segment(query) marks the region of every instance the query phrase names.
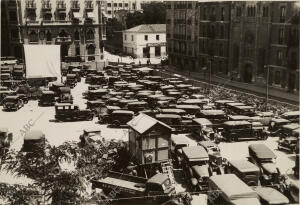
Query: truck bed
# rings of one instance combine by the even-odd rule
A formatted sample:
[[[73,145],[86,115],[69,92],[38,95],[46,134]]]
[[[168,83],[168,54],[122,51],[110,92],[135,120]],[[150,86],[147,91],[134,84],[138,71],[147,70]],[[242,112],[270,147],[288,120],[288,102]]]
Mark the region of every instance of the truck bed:
[[[106,178],[99,180],[99,182],[105,184],[109,184],[113,186],[119,187],[121,188],[130,189],[137,192],[145,192],[145,185],[144,183],[140,183],[136,182],[128,181],[122,179],[109,177],[106,177]]]

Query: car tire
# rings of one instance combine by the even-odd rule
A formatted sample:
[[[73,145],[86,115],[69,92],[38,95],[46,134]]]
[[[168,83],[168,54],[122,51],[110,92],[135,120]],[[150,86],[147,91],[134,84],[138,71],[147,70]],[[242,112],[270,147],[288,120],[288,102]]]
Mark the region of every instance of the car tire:
[[[116,120],[116,121],[113,122],[113,124],[115,127],[119,127],[120,126],[120,122]]]

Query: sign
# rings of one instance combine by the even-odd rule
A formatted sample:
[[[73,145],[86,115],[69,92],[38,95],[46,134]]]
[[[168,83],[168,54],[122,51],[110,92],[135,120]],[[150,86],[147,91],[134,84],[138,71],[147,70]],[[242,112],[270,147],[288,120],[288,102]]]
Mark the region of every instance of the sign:
[[[160,43],[147,43],[146,46],[149,47],[163,46],[166,46],[166,42],[162,42]]]

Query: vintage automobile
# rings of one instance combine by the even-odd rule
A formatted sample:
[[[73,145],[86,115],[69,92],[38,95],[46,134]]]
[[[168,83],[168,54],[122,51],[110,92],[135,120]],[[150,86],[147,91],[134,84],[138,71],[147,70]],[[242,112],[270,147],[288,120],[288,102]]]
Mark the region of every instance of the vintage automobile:
[[[207,183],[209,176],[211,176],[213,172],[209,165],[209,157],[207,151],[201,146],[190,146],[188,147],[184,147],[182,148],[183,156],[182,165],[184,174],[187,180],[190,180],[190,183],[192,190],[202,191],[203,190],[207,190]]]
[[[207,102],[201,99],[185,99],[187,100],[183,100],[181,103],[181,104],[192,105],[196,105],[200,107],[201,108],[203,108],[204,105],[208,103]]]
[[[293,135],[293,130],[295,130],[299,128],[300,128],[300,124],[296,123],[291,123],[283,125],[282,125],[280,129],[277,133],[277,137],[278,135],[280,140],[282,139]]]
[[[44,150],[45,142],[45,135],[42,131],[38,130],[30,130],[25,134],[24,138],[24,142],[23,145],[21,149],[22,152],[38,152],[42,150]]]
[[[85,79],[85,83],[88,84],[92,83],[91,82],[92,77],[96,75],[97,74],[87,74]]]
[[[92,189],[99,188],[103,190],[105,194],[109,195],[112,190],[119,190],[116,195],[116,199],[120,201],[125,197],[138,197],[141,199],[136,198],[132,198],[131,200],[122,201],[127,203],[138,202],[141,204],[147,203],[147,196],[155,196],[160,195],[160,197],[154,200],[157,203],[162,203],[170,199],[175,192],[175,188],[173,187],[169,178],[167,174],[158,173],[149,179],[135,176],[117,172],[109,171],[106,177],[99,180],[92,180]],[[152,197],[151,202],[154,198]]]
[[[13,73],[11,74],[13,74],[13,78],[16,80],[23,80],[24,78],[24,66],[22,65],[15,65],[13,69]]]
[[[266,140],[268,136],[268,133],[261,127],[254,127],[253,124],[247,121],[227,121],[223,123],[223,128],[222,135],[226,141],[230,142],[233,141],[237,141],[240,139],[249,139],[262,140]]]
[[[93,75],[92,77],[91,75],[91,79],[89,83],[91,85],[105,85],[107,84],[107,80],[106,77],[97,75]]]
[[[76,74],[67,74],[65,84],[65,86],[67,86],[71,88],[74,88],[76,86],[77,82],[77,78]]]
[[[213,140],[214,138],[214,134],[213,125],[211,121],[205,118],[194,118],[192,121],[192,136],[193,136],[198,140]]]
[[[103,109],[101,109],[101,111],[98,116],[98,121],[100,124],[104,124],[108,123],[109,118],[113,111],[117,110],[121,110],[121,108],[117,106],[112,106],[108,105]]]
[[[291,112],[286,112],[281,115],[281,117],[288,120],[292,122],[299,123],[300,111],[289,111]]]
[[[172,135],[171,138],[171,154],[173,161],[174,165],[178,167],[178,168],[182,167],[182,163],[183,157],[182,149],[183,147],[187,147],[190,145],[191,141],[189,138],[184,135]]]
[[[250,117],[255,115],[255,108],[252,106],[244,105],[240,105],[242,106],[232,106],[232,112],[230,113],[237,115],[243,115],[250,116]]]
[[[18,61],[15,57],[11,56],[5,56],[1,57],[0,63],[1,67],[8,65],[13,65],[18,63]]]
[[[66,86],[62,83],[58,82],[55,82],[51,83],[51,84],[49,88],[49,90],[54,92],[56,97],[59,97],[60,92],[60,88],[63,87],[64,87]]]
[[[101,109],[105,107],[105,102],[102,100],[94,100],[92,101],[87,101],[86,106],[87,104],[87,109],[92,110],[90,111],[94,111],[93,112],[96,117],[101,111]]]
[[[179,115],[184,118],[184,116],[186,113],[186,111],[182,109],[170,108],[166,108],[162,109],[159,109],[159,112],[162,114],[174,114]]]
[[[101,85],[89,85],[88,88],[88,90],[97,90],[101,88]]]
[[[96,90],[89,90],[87,94],[87,98],[88,100],[92,100],[103,99],[104,96],[108,94],[108,90],[106,89],[98,89]]]
[[[293,153],[298,153],[296,152],[297,144],[298,142],[299,144],[299,139],[297,137],[291,136],[289,137],[283,138],[279,140],[278,141],[278,150],[282,150],[287,151]]]
[[[272,118],[274,118],[274,113],[272,112],[256,112],[256,116],[259,117],[259,121],[265,126],[268,126],[269,125]]]
[[[285,181],[285,176],[281,175],[281,174],[276,164],[276,159],[277,157],[272,150],[268,148],[265,144],[252,144],[248,146],[249,154],[249,161],[257,165],[260,169],[260,182],[262,186],[275,185],[277,186],[281,184]]]
[[[223,127],[223,123],[228,119],[225,112],[222,110],[200,110],[195,116],[198,118],[205,118],[209,120],[213,123],[213,127],[217,129],[222,129]]]
[[[80,110],[78,106],[76,105],[64,103],[65,104],[56,104],[55,107],[55,119],[59,121],[74,121],[89,120],[93,120],[93,112],[90,110]]]
[[[221,109],[222,110],[226,108],[226,103],[234,103],[234,101],[227,99],[229,100],[218,100],[214,102],[214,103],[216,107],[216,109]]]
[[[69,73],[74,74],[76,75],[76,80],[77,82],[81,82],[81,70],[77,68],[74,69],[73,68],[71,72]]]
[[[238,177],[249,186],[258,186],[259,184],[260,171],[259,167],[252,163],[246,160],[229,160],[227,165],[225,168],[225,173],[228,174],[234,174]]]
[[[99,121],[100,123],[112,125],[116,127],[123,126],[127,125],[127,121],[128,122],[133,118],[134,114],[134,112],[127,110],[121,110],[120,107],[114,106],[107,106],[107,110],[106,113],[103,113],[98,116]]]
[[[8,111],[16,111],[24,106],[24,104],[20,96],[6,96],[3,101],[3,110]]]
[[[259,199],[262,205],[285,205],[290,204],[290,200],[287,197],[277,190],[271,187],[267,187],[258,186],[254,187],[254,189],[259,197]]]
[[[68,103],[72,104],[73,102],[73,96],[72,96],[70,87],[60,87],[58,90],[58,97],[57,101],[60,103]]]
[[[209,190],[214,193],[218,193],[214,195],[216,196],[215,197],[211,197],[210,204],[215,205],[223,204],[238,205],[244,205],[248,204],[255,205],[261,205],[258,198],[257,197],[257,193],[244,182],[234,174],[224,174],[222,175],[215,175],[210,177],[208,181]]]
[[[139,113],[139,112],[144,110],[148,108],[148,103],[144,101],[138,101],[136,102],[131,102],[127,104],[127,106],[128,110],[133,111],[135,113]]]
[[[172,114],[156,114],[155,117],[158,120],[168,125],[172,128],[172,132],[175,133],[182,132],[186,129],[184,129],[184,124],[182,123],[182,119],[180,115]]]
[[[185,110],[187,114],[191,116],[196,116],[194,115],[200,111],[200,107],[196,105],[184,105],[180,104],[182,105],[176,105],[175,108],[177,109],[181,109]]]
[[[288,185],[289,195],[290,202],[294,203],[299,204],[299,182],[294,181],[290,181],[292,182]]]
[[[55,93],[52,91],[42,91],[41,97],[39,99],[39,103],[38,101],[39,106],[51,106],[55,105]]]
[[[7,128],[3,127],[0,127],[0,156],[2,156],[8,151],[13,138],[13,134],[9,132]]]
[[[198,145],[204,147],[204,149],[208,152],[209,158],[209,164],[212,169],[212,171],[217,173],[218,174],[224,174],[224,167],[226,159],[224,158],[222,158],[221,154],[220,149],[217,144],[212,141],[201,141],[197,143]]]
[[[251,117],[244,115],[228,115],[228,120],[231,121],[250,121],[251,119]]]
[[[290,121],[286,119],[280,118],[272,118],[270,121],[269,125],[268,130],[269,131],[271,136],[278,136],[282,126],[283,125],[290,123]]]
[[[12,83],[11,74],[7,73],[3,73],[1,74],[0,75],[1,85],[4,86],[8,87],[12,86]]]

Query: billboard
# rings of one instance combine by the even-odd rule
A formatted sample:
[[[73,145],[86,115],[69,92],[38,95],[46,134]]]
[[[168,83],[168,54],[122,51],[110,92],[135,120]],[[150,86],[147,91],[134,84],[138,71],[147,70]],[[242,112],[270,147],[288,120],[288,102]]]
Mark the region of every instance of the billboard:
[[[57,81],[61,81],[61,64],[60,45],[24,45],[25,60],[26,66],[26,78],[38,78],[57,77]]]

